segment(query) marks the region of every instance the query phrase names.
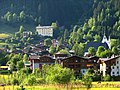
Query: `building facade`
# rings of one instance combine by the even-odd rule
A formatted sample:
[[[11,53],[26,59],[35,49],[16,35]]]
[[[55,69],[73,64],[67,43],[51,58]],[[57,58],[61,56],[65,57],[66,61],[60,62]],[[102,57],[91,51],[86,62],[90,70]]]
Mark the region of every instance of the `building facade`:
[[[40,26],[40,25],[36,27],[36,32],[38,32],[38,35],[46,36],[50,36],[53,37],[53,27],[51,26]]]
[[[111,76],[120,76],[120,57],[118,56],[114,57],[108,58],[100,58],[99,60],[100,68],[100,72],[103,73],[103,76],[107,76],[105,75],[108,74]]]
[[[52,65],[56,62],[55,61],[52,57],[48,56],[30,56],[29,59],[30,63],[31,61],[31,66],[30,67],[34,73],[34,70],[37,68],[43,69],[42,68],[44,64],[50,65]]]
[[[68,57],[64,59],[61,60],[61,65],[64,67],[66,67],[74,70],[75,74],[78,75],[81,73],[83,76],[85,74],[88,68],[90,68],[94,70],[98,70],[99,67],[97,63],[98,57],[85,57],[87,58],[76,56],[71,56],[69,57]]]

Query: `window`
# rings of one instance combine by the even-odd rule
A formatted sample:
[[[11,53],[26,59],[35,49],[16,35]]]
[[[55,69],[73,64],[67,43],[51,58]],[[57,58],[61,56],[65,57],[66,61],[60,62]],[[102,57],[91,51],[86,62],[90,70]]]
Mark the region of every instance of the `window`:
[[[114,65],[113,68],[114,70]]]
[[[78,60],[74,61],[77,62],[78,62]]]
[[[117,69],[119,69],[119,66],[117,66]]]
[[[96,60],[93,61],[96,62]]]
[[[117,65],[119,62],[120,61],[117,61]]]
[[[119,72],[116,73],[119,74]]]
[[[83,72],[84,73],[85,73],[84,69]]]
[[[69,65],[69,68],[74,68],[74,65]]]
[[[80,65],[76,65],[76,68],[80,68]]]
[[[114,74],[114,72],[111,73]]]

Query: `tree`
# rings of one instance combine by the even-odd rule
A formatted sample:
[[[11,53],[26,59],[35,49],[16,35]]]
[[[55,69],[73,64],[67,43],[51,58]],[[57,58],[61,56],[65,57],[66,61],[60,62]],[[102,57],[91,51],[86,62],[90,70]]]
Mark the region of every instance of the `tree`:
[[[120,42],[119,41],[118,39],[111,39],[110,46],[111,44],[111,48],[115,46],[116,48],[118,46]]]
[[[103,46],[99,46],[97,50],[96,55],[99,57],[101,57],[101,53],[105,51],[105,48]]]
[[[112,54],[111,50],[106,50],[102,52],[101,51],[100,57],[107,58],[107,57],[111,57],[113,53]]]
[[[28,58],[27,54],[24,54],[23,59],[23,61],[28,61]]]
[[[53,22],[51,26],[55,29],[58,29],[59,25],[58,26],[58,22]]]
[[[79,49],[79,44],[77,43],[76,42],[72,48],[72,50],[74,50],[75,51],[75,55],[78,55]]]
[[[79,46],[79,50],[78,54],[79,56],[83,56],[84,52],[84,45],[85,47],[84,43],[80,43]]]
[[[19,31],[22,35],[23,30],[23,26],[21,25],[19,29]]]
[[[97,35],[97,33],[94,37],[94,41],[96,42],[100,42],[101,40],[101,39],[100,35]]]
[[[8,63],[10,64],[10,67],[11,71],[18,69],[16,68],[17,64],[17,62],[21,60],[21,55],[19,54],[14,54],[16,55],[12,56]]]
[[[48,38],[44,40],[44,44],[45,46],[49,46],[49,48],[52,44],[51,40],[52,39]]]
[[[83,30],[86,34],[88,32],[88,28],[89,28],[87,23],[85,23],[83,27]]]
[[[89,68],[83,77],[83,79],[82,80],[87,89],[90,89],[92,86],[92,80],[93,82],[92,77],[92,73],[91,75],[90,70]]]
[[[65,54],[71,55],[70,54],[67,50],[63,49],[57,52]]]
[[[96,49],[93,47],[89,47],[88,52],[90,53],[88,54],[95,55],[96,53]]]
[[[17,22],[18,21],[18,17],[15,12],[13,15],[13,22]]]
[[[104,79],[102,80],[106,81],[110,81],[110,75],[108,74],[102,78]]]
[[[112,51],[114,55],[118,55],[119,53],[118,49],[114,46],[112,49]]]
[[[20,14],[20,20],[23,21],[25,20],[26,16],[25,12],[23,11],[21,11]]]
[[[65,29],[64,34],[64,41],[67,42],[67,40],[69,37],[69,33],[67,29]]]
[[[67,84],[72,80],[74,75],[73,76],[73,71],[68,68],[62,68],[62,66],[58,64],[56,64],[50,68],[49,69],[46,74],[46,81],[49,83],[56,83],[63,84]]]
[[[52,45],[49,50],[50,55],[51,54],[54,54],[56,50]]]
[[[19,70],[23,68],[24,66],[24,64],[22,60],[18,61],[16,66],[17,68],[17,70]]]

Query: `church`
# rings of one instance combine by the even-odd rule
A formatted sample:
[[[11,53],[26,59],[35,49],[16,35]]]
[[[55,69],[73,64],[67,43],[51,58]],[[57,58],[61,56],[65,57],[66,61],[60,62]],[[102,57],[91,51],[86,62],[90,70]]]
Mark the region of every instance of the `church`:
[[[88,42],[85,47],[84,52],[84,56],[88,55],[89,54],[88,51],[89,47],[93,47],[97,50],[99,46],[104,46],[106,50],[107,49],[111,49],[110,42],[110,36],[107,38],[105,34],[104,34],[103,38],[101,42]]]

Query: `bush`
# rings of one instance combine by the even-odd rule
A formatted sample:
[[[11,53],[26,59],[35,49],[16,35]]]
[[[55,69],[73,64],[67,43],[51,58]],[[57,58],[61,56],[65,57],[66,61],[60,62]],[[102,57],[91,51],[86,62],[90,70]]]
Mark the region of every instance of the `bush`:
[[[0,74],[8,74],[9,72],[9,70],[0,70]]]
[[[40,78],[36,79],[37,84],[45,84],[46,83],[44,78]]]
[[[93,79],[92,81],[92,75],[90,71],[90,69],[88,69],[88,70],[85,74],[82,80],[86,88],[88,89],[92,87],[92,83]]]
[[[31,75],[29,75],[28,78],[24,79],[23,84],[28,85],[35,85],[37,81],[35,76]]]
[[[102,78],[104,79],[102,80],[106,81],[110,81],[110,75],[108,74]]]
[[[46,82],[49,83],[56,83],[63,84],[67,84],[73,79],[74,75],[73,76],[73,71],[68,68],[62,68],[60,65],[56,64],[55,65],[49,68],[48,69],[46,76]]]
[[[17,78],[13,78],[12,80],[12,84],[15,85],[19,85],[19,80]]]

